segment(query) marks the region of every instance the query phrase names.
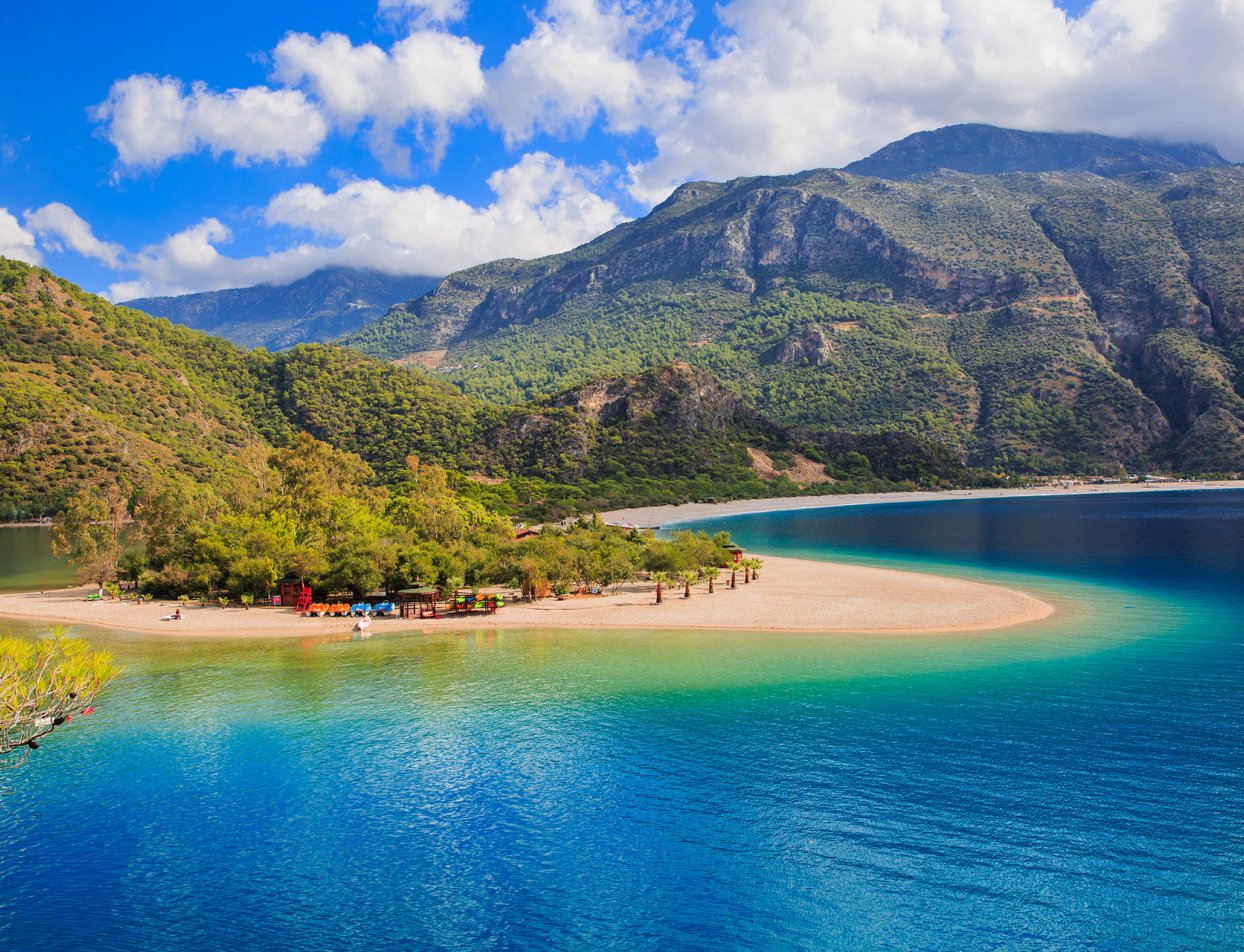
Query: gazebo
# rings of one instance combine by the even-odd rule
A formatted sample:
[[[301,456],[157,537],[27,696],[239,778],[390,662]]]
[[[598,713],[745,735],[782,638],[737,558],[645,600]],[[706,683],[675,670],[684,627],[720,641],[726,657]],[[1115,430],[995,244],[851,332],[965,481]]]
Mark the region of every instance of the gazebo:
[[[439,618],[438,608],[441,592],[439,588],[427,586],[405,589],[397,591],[397,601],[400,617],[404,619],[417,617],[421,619],[428,618]]]

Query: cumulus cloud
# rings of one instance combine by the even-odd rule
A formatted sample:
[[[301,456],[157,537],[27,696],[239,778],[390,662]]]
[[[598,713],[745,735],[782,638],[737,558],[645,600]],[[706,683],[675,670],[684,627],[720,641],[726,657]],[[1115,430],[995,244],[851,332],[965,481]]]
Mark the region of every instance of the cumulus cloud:
[[[509,48],[499,66],[490,71],[487,109],[490,122],[502,131],[508,145],[525,142],[538,132],[580,135],[600,116],[610,131],[626,134],[661,122],[678,110],[691,89],[674,60],[645,45],[651,42],[664,49],[680,41],[691,13],[688,3],[678,2],[598,4],[597,0],[549,0],[542,16],[536,19],[530,35]]]
[[[0,208],[0,256],[23,261],[35,265],[42,265],[42,256],[36,247],[34,234],[23,228],[17,219],[5,208]]]
[[[1244,157],[1244,64],[1237,53],[1244,43],[1244,0],[1098,0],[1081,19],[1070,19],[1049,0],[880,0],[871,4],[827,3],[820,0],[735,0],[717,9],[725,33],[692,66],[696,92],[672,120],[651,122],[656,156],[631,166],[634,196],[652,203],[689,178],[784,172],[844,164],[910,132],[969,121],[1040,130],[1081,130],[1211,142],[1235,157]]]
[[[116,149],[120,166],[131,169],[157,169],[169,160],[205,149],[217,157],[230,152],[236,165],[283,161],[300,166],[317,152],[329,132],[326,120],[300,90],[275,90],[260,86],[216,92],[197,82],[188,91],[179,79],[146,75],[132,76],[114,83],[107,99],[92,110],[92,118],[101,124],[101,132]]]
[[[26,227],[38,236],[44,246],[52,252],[62,252],[66,246],[81,255],[95,259],[112,268],[121,267],[126,250],[119,244],[100,240],[94,234],[91,226],[69,206],[59,202],[53,202],[33,211],[25,212]]]
[[[495,172],[487,181],[497,196],[493,203],[479,208],[425,186],[394,188],[374,180],[357,180],[329,193],[313,185],[303,185],[277,195],[266,208],[267,222],[308,230],[318,237],[337,241],[341,260],[412,274],[442,274],[490,259],[509,256],[532,257],[565,250],[593,237],[624,219],[616,205],[594,193],[589,175],[546,153],[531,153],[509,168]]]
[[[268,283],[283,284],[330,265],[370,268],[397,274],[441,275],[490,259],[509,256],[532,257],[564,250],[588,240],[624,219],[618,207],[593,191],[594,175],[544,153],[531,153],[511,167],[497,171],[487,179],[496,196],[492,203],[479,208],[427,186],[392,187],[371,179],[349,182],[330,192],[308,183],[277,194],[264,209],[265,224],[308,232],[309,238],[263,255],[233,258],[219,249],[234,239],[231,229],[217,218],[208,218],[120,260],[118,267],[135,275],[110,285],[109,297],[121,300]]]
[[[363,121],[370,122],[369,139],[373,152],[392,170],[409,175],[411,162],[409,150],[397,142],[396,132],[410,124],[420,142],[432,155],[434,164],[438,163],[447,144],[450,125],[467,117],[483,95],[486,83],[479,64],[483,48],[468,39],[437,30],[418,30],[399,41],[387,52],[371,42],[357,46],[345,35],[329,33],[317,38],[303,33],[290,34],[276,47],[274,76],[286,85],[306,88],[313,94],[340,130],[351,132]]]
[[[235,258],[221,253],[217,247],[234,239],[231,229],[216,218],[207,218],[192,226],[144,248],[127,261],[126,269],[137,272],[137,277],[110,285],[108,293],[112,300],[123,301],[144,297],[172,295],[265,283],[286,284],[332,262],[332,249],[299,244],[284,250],[263,255]]]

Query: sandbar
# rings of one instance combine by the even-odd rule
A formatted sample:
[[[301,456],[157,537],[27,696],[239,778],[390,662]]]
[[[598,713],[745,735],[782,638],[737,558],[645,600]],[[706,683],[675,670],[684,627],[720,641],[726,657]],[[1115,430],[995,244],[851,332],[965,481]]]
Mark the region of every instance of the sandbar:
[[[628,583],[618,593],[509,602],[495,615],[446,616],[437,620],[377,618],[369,633],[497,629],[690,629],[767,631],[924,633],[995,630],[1038,621],[1054,614],[1054,606],[1038,597],[1002,586],[928,574],[766,555],[760,577],[746,584],[740,571],[731,590],[727,571],[709,594],[705,582],[694,586],[688,599],[679,586],[665,591],[662,605],[654,604],[655,586],[649,582]],[[92,588],[81,587],[50,592],[0,595],[0,616],[179,638],[192,637],[256,638],[349,635],[355,620],[346,618],[302,618],[285,608],[189,607],[179,623],[160,620],[175,608],[175,602],[132,603],[111,600],[85,601]]]

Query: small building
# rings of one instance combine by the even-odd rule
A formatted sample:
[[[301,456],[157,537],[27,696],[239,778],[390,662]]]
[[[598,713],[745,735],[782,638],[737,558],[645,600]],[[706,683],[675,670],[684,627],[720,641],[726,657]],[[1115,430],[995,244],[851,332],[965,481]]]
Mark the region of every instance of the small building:
[[[289,575],[278,582],[278,591],[273,600],[273,604],[294,608],[305,602],[309,604],[311,595],[311,589],[300,576]]]
[[[744,551],[741,547],[733,543],[729,543],[723,547],[730,553],[732,560],[736,565],[742,562]]]
[[[517,530],[515,537],[517,540],[521,540],[535,537],[539,535],[540,533],[538,529],[530,527],[522,527]]]

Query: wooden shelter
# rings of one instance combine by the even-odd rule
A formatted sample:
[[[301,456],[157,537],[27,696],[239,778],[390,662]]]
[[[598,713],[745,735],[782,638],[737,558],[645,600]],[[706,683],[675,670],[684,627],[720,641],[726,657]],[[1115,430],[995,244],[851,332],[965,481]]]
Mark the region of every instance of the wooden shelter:
[[[396,595],[400,617],[404,619],[415,618],[423,619],[428,618],[440,618],[438,607],[441,595],[441,589],[427,586],[399,590]]]

